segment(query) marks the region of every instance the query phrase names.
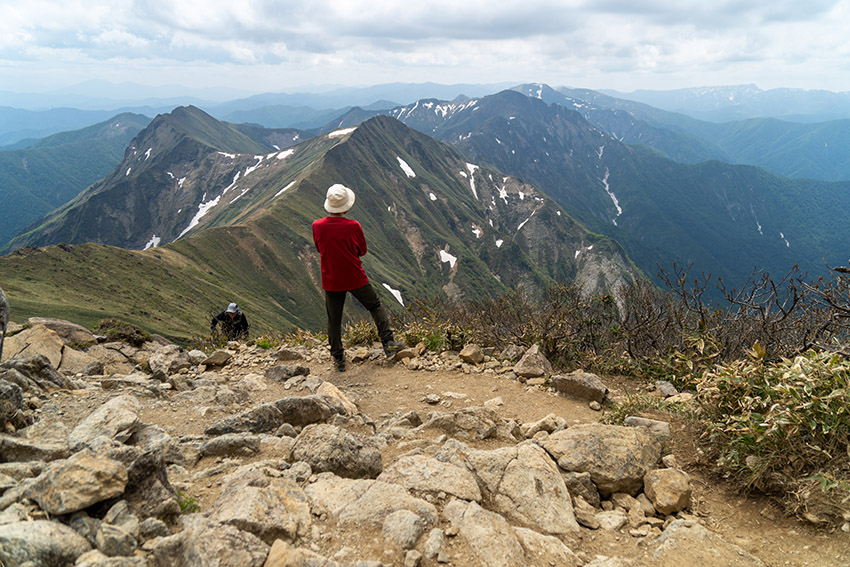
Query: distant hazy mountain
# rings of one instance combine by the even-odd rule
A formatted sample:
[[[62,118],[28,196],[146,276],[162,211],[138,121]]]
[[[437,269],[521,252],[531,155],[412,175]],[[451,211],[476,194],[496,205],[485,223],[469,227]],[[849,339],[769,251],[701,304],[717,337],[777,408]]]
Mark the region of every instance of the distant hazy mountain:
[[[79,130],[59,133],[42,139],[27,149],[0,151],[0,247],[17,233],[49,212],[76,197],[81,191],[107,174],[121,162],[127,144],[151,121],[148,117],[131,114],[120,114],[98,124]]]
[[[693,117],[714,122],[723,122],[750,118],[771,117],[800,122],[822,122],[850,117],[850,91],[840,92],[781,88],[768,90],[762,90],[751,84],[734,86],[704,87],[661,91],[641,90],[625,93],[606,90],[602,92],[621,98],[642,102],[661,109],[686,114]]]
[[[806,124],[766,118],[722,123],[708,122],[665,111],[640,103],[616,98],[594,91],[561,88],[554,90],[544,85],[521,85],[513,89],[529,96],[575,109],[594,125],[626,144],[639,144],[650,147],[675,160],[685,163],[696,163],[714,159],[732,163],[756,165],[782,176],[799,177],[829,181],[850,180],[850,120]]]
[[[634,277],[635,270],[616,241],[587,231],[534,186],[468,161],[450,147],[385,116],[376,117],[351,130],[334,131],[283,150],[267,151],[235,128],[193,108],[181,108],[157,118],[133,140],[120,167],[11,246],[18,250],[0,260],[5,288],[24,290],[37,278],[39,294],[31,313],[63,292],[66,302],[88,305],[89,298],[104,296],[130,318],[172,335],[205,328],[208,310],[235,299],[260,324],[280,328],[292,324],[319,329],[324,323],[317,254],[310,233],[310,222],[326,214],[321,208],[327,188],[339,182],[355,190],[357,202],[349,216],[362,223],[370,248],[364,262],[368,274],[388,303],[397,307],[418,297],[483,297],[521,287],[533,290],[554,282],[574,282],[589,290],[605,290]],[[61,251],[18,247],[91,241],[147,251],[132,254],[118,248],[62,245]],[[56,254],[64,256],[62,282],[47,270]],[[103,268],[111,261],[122,270],[120,279]],[[85,282],[68,291],[63,281]],[[167,323],[153,315],[170,310]],[[77,317],[97,317],[80,307]],[[82,259],[97,258],[98,268]]]
[[[829,183],[781,178],[754,167],[730,165],[715,161],[692,165],[678,163],[647,150],[626,145],[588,122],[579,112],[510,91],[462,103],[425,100],[393,110],[391,114],[407,124],[455,146],[472,161],[491,166],[534,184],[589,228],[619,240],[645,273],[655,274],[657,264],[669,268],[674,261],[684,265],[693,262],[698,270],[720,276],[733,285],[744,280],[756,267],[780,275],[796,264],[814,273],[824,272],[824,262],[843,265],[850,250],[850,226],[844,221],[850,213],[850,183]]]

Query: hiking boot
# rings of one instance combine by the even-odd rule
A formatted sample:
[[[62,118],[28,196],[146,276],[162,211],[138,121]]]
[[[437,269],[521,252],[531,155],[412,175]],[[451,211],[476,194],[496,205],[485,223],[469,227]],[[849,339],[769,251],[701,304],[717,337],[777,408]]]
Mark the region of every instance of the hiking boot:
[[[384,352],[387,357],[391,357],[395,355],[398,351],[402,349],[404,345],[402,343],[392,340],[386,340],[382,341],[383,347]]]
[[[346,370],[347,366],[346,361],[344,357],[339,357],[341,358],[335,358],[335,364],[337,371],[342,372]]]

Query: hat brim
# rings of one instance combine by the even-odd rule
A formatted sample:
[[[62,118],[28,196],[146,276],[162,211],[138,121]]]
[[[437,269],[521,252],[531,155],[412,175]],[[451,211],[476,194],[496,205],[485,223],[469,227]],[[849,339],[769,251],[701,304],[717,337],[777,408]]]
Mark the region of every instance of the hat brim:
[[[324,203],[324,208],[327,212],[332,213],[342,213],[347,211],[353,206],[355,199],[355,193],[350,189],[344,186],[347,196],[346,202],[344,204],[337,207],[332,206],[327,198]]]

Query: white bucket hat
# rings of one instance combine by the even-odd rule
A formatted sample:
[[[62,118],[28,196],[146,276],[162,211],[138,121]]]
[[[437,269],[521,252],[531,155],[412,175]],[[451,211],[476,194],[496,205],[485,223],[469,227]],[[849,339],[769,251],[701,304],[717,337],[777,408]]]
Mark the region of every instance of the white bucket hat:
[[[347,211],[353,206],[355,199],[355,195],[352,190],[340,184],[334,184],[328,189],[324,206],[325,210],[330,213],[342,213]]]

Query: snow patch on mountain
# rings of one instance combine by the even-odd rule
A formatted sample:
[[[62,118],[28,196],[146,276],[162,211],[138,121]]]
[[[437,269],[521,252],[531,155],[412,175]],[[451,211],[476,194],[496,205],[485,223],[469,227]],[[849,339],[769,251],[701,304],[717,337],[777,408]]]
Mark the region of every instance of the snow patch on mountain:
[[[132,168],[131,167],[127,167],[129,168],[126,170],[125,176],[129,176]]]
[[[274,197],[276,198],[289,189],[297,182],[293,181],[292,181],[276,193]]]
[[[395,298],[401,305],[403,308],[404,303],[401,292],[398,290],[393,288],[388,284],[383,282],[383,285]]]
[[[148,148],[145,153],[145,161],[149,158],[151,154],[152,148]]]
[[[612,219],[613,224],[617,227],[617,218],[622,214],[623,210],[620,205],[618,199],[615,194],[611,191],[610,186],[608,181],[610,173],[609,169],[606,167],[605,175],[602,180],[603,185],[606,192],[612,200],[617,210],[617,214],[614,219]]]
[[[264,156],[259,155],[255,155],[254,158],[258,160],[257,163],[252,166],[249,166],[246,170],[244,176],[248,175],[257,169],[261,164],[264,158]]]
[[[431,201],[437,201],[437,199],[436,195],[432,192],[428,194]]]
[[[221,197],[221,194],[214,199],[204,202],[207,196],[205,192],[198,207],[198,211],[188,225],[178,236],[176,240],[182,238],[186,233],[199,224],[202,217],[208,213],[211,209],[217,205]]]
[[[349,128],[341,129],[333,131],[328,134],[328,138],[332,138],[344,136],[356,130],[358,127],[351,127]]]
[[[504,242],[504,240],[502,239],[497,239],[495,242],[497,248],[501,248],[501,247]]]
[[[790,249],[790,243],[785,237],[785,235],[781,232],[779,232],[779,234],[781,238],[785,243],[786,247],[789,247]]]
[[[223,156],[227,157],[231,159],[235,159],[237,157],[236,154],[227,153],[219,151],[218,153]]]
[[[143,250],[146,250],[150,248],[154,248],[159,246],[161,241],[161,237],[159,237],[154,234],[145,246]]]
[[[439,252],[441,262],[445,263],[449,263],[450,268],[454,268],[455,264],[457,260],[457,257],[451,254],[444,249],[441,249]]]
[[[467,162],[466,167],[469,172],[469,176],[470,188],[477,201],[479,199],[475,185],[474,173],[480,167],[478,166]]]
[[[398,156],[397,157],[398,162],[401,168],[407,176],[409,178],[415,178],[416,176],[414,171],[405,160]]]
[[[276,158],[280,160],[282,160],[289,156],[294,154],[295,150],[290,148],[290,149],[285,150],[277,154]]]

